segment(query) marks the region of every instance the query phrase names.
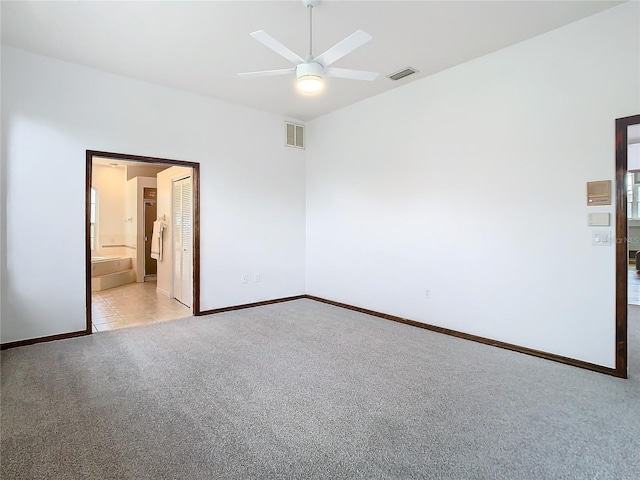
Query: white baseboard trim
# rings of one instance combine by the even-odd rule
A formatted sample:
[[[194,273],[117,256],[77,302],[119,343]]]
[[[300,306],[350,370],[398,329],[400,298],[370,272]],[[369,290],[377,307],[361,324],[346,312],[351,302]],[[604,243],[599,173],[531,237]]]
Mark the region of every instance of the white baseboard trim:
[[[156,292],[166,296],[170,298],[172,298],[171,297],[170,293],[158,287],[156,288]]]

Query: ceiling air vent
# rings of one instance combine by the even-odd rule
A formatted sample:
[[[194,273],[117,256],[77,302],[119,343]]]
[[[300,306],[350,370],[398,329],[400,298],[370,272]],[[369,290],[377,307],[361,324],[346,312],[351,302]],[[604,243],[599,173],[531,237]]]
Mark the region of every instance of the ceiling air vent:
[[[406,68],[401,70],[388,76],[389,79],[396,81],[413,74],[418,72],[414,69],[412,67],[408,67]]]
[[[304,149],[304,126],[291,123],[285,121],[286,129],[286,146],[291,147],[300,148]]]

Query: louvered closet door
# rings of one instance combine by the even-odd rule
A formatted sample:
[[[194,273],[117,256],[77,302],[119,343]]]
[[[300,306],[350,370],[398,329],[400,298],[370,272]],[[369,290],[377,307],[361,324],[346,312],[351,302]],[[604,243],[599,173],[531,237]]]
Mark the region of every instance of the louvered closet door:
[[[174,298],[190,308],[192,303],[193,281],[192,275],[193,253],[192,210],[192,186],[191,177],[173,181],[172,209],[173,249],[173,282]]]

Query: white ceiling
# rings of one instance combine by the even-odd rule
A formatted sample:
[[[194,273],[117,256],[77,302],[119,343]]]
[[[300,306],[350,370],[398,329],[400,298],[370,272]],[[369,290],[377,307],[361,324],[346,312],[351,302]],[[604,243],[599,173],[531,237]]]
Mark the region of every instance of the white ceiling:
[[[1,4],[2,44],[102,70],[276,113],[288,118],[306,121],[380,93],[554,29],[621,3],[609,1],[545,1],[341,1],[323,0],[314,10],[314,55],[318,55],[359,28],[373,35],[373,40],[335,63],[335,67],[377,71],[382,75],[374,82],[328,78],[322,95],[308,97],[296,93],[294,86],[295,75],[247,79],[237,78],[237,72],[286,68],[291,66],[287,61],[250,37],[249,33],[261,28],[304,58],[308,49],[308,12],[299,0],[277,1],[191,1],[167,2],[93,1],[45,2],[3,0]],[[420,72],[395,83],[385,76],[409,66]]]

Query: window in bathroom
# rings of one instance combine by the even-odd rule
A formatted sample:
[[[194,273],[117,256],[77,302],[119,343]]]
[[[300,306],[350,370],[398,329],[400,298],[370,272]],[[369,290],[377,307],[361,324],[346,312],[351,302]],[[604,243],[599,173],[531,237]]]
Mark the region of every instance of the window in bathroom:
[[[90,199],[90,245],[91,251],[95,251],[96,224],[96,218],[97,196],[97,192],[95,188],[91,188]]]

